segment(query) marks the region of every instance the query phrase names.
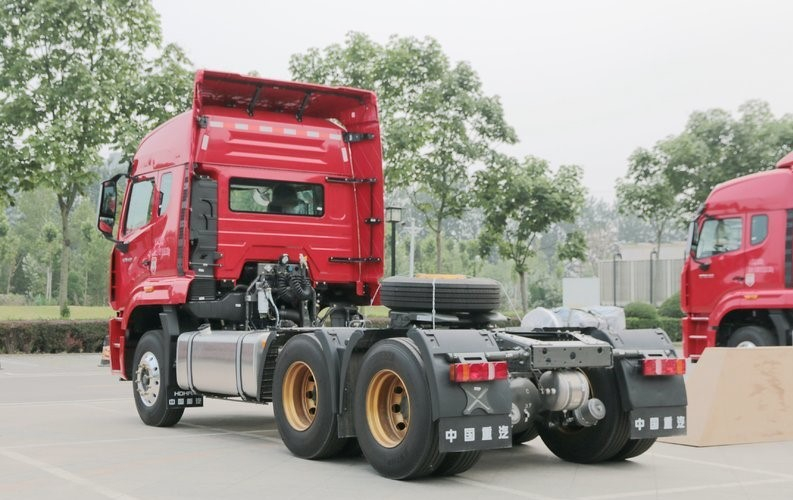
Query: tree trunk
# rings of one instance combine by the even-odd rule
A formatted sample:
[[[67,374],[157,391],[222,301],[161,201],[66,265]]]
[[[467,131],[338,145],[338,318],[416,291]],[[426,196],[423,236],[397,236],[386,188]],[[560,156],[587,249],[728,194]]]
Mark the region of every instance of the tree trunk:
[[[59,294],[58,298],[60,310],[64,311],[67,306],[68,296],[69,259],[70,240],[69,233],[69,216],[71,209],[72,202],[64,203],[59,202],[62,227],[62,247],[60,273]]]
[[[520,285],[520,292],[522,313],[525,315],[528,311],[528,301],[526,281],[526,275],[525,271],[519,271]]]
[[[6,293],[9,294],[11,293],[12,280],[24,259],[24,253],[20,251],[16,257],[12,260],[12,264],[9,270],[6,286]]]
[[[46,301],[48,305],[52,297],[52,281],[53,275],[52,262],[49,262],[47,267],[46,274],[46,286],[45,293]]]
[[[438,225],[438,229],[436,233],[436,260],[435,273],[441,273],[442,261],[442,234],[440,228],[440,222]]]

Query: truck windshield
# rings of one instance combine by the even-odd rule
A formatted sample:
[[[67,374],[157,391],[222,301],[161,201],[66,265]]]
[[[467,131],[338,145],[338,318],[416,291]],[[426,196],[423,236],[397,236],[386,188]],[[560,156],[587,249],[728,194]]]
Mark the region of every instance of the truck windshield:
[[[707,219],[702,225],[695,243],[696,253],[696,258],[702,258],[736,250],[741,247],[742,224],[742,218],[727,218],[725,219]]]
[[[324,214],[324,202],[323,189],[322,185],[264,180],[234,178],[230,180],[229,199],[230,210],[237,212],[244,212],[320,216]]]

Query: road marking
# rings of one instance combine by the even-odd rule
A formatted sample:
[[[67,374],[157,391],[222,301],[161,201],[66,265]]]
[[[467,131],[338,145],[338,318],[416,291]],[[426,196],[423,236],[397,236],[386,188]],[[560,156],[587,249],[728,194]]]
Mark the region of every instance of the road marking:
[[[261,436],[254,434],[256,433],[268,431],[277,431],[274,429],[261,429],[250,431],[230,431],[220,428],[196,424],[181,422],[180,425],[194,428],[214,431],[218,434],[230,434],[248,437],[253,437],[257,439],[275,442],[282,445],[283,441],[281,439],[268,436]]]
[[[154,440],[158,441],[169,440],[185,439],[208,436],[237,435],[252,436],[258,439],[283,443],[280,439],[263,436],[257,436],[252,433],[269,431],[269,429],[250,431],[226,431],[218,428],[218,432],[207,432],[188,434],[156,435],[149,437],[140,436],[131,438],[103,439],[76,441],[52,442],[20,445],[4,446],[0,446],[0,453],[10,450],[31,449],[45,447],[87,445],[98,445],[129,442],[139,441]],[[199,430],[204,429],[210,429],[209,427],[180,423],[179,425],[199,428]]]
[[[74,474],[66,470],[12,451],[0,451],[0,454],[10,459],[29,465],[49,474],[72,483],[88,488],[96,493],[111,499],[130,500],[135,500],[135,497],[107,488],[87,479]]]
[[[631,498],[643,496],[657,496],[708,490],[714,489],[755,486],[759,485],[790,482],[792,479],[780,479],[768,479],[742,482],[722,483],[706,485],[700,485],[688,487],[654,489],[650,490],[631,491],[623,493],[612,493],[601,495],[578,497],[578,500],[605,500],[621,498]]]
[[[749,481],[711,484],[686,487],[631,491],[630,492],[580,497],[579,500],[606,500],[614,498],[624,498],[693,492],[725,488],[742,487],[789,482],[793,482],[793,475],[764,470],[748,468],[725,464],[656,453],[648,453],[644,456],[650,456],[670,460],[686,462],[694,464],[755,474],[775,476],[775,479],[765,479]]]
[[[789,474],[757,469],[754,469],[706,461],[687,458],[655,453],[649,453],[646,455],[672,460],[687,462],[702,465],[716,467],[745,472],[775,476],[783,479],[793,481],[793,475]]]
[[[50,406],[71,405],[69,406],[107,402],[128,401],[130,398],[109,398],[107,399],[70,400],[43,401],[39,402],[8,402],[0,403],[0,407],[41,407]]]
[[[505,493],[515,496],[532,500],[560,500],[558,498],[534,494],[524,491],[483,482],[471,479],[456,476],[454,477],[449,477],[448,480],[465,485],[476,487],[501,493]]]
[[[97,372],[58,372],[36,373],[22,373],[10,372],[6,370],[0,371],[0,375],[6,376],[17,379],[20,378],[57,378],[94,377],[101,375]]]

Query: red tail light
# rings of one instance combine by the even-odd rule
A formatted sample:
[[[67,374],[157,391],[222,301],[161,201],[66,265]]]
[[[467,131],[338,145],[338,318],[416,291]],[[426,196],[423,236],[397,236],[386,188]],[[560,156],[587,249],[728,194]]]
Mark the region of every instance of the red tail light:
[[[643,360],[643,366],[642,373],[646,376],[658,376],[681,375],[686,374],[686,360],[683,358],[650,358]]]
[[[508,378],[508,365],[506,361],[500,361],[496,362],[485,362],[463,363],[454,364],[450,365],[450,380],[453,382],[473,382],[499,380]]]

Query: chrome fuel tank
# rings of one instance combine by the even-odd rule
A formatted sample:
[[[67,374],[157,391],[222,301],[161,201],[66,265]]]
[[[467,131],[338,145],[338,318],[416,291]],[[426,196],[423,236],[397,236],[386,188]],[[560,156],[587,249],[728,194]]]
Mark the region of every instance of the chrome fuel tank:
[[[258,399],[266,345],[271,332],[267,331],[212,331],[207,328],[194,332],[182,333],[177,340],[176,366],[177,382],[180,388],[204,393],[233,396],[240,396],[244,398]]]

